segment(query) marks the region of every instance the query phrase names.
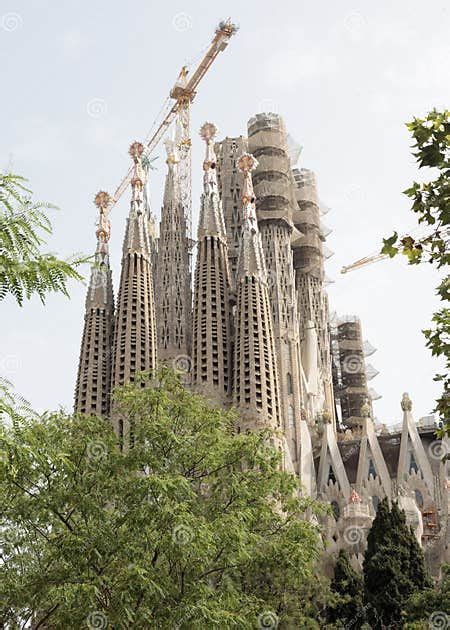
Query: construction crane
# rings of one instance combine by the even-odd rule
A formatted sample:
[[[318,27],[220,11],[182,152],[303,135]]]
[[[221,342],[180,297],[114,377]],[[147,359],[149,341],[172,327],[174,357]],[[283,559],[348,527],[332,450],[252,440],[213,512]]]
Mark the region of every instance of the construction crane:
[[[341,273],[344,274],[348,272],[371,264],[380,260],[382,260],[388,257],[388,254],[378,253],[360,259],[351,264],[347,266],[343,266],[341,269]]]
[[[181,70],[176,82],[161,110],[162,118],[155,131],[151,130],[144,142],[144,156],[148,159],[174,120],[178,118],[176,141],[178,145],[180,154],[179,172],[182,201],[185,210],[189,233],[191,232],[191,150],[190,127],[190,106],[196,94],[197,87],[220,52],[226,49],[230,39],[238,30],[236,25],[229,19],[219,23],[210,45],[193,73],[188,78],[189,70],[184,66]],[[108,212],[115,206],[131,182],[133,170],[132,166],[116,188],[108,206]]]
[[[364,267],[389,257],[390,255],[379,252],[362,258],[349,265],[341,267],[341,273],[344,274],[350,271]],[[418,243],[423,244],[430,238],[430,234],[423,234],[423,230],[419,230],[415,229],[411,233],[414,237],[414,238]],[[399,238],[399,241],[401,244],[403,240],[412,238],[409,234]],[[448,235],[450,239],[450,230]]]

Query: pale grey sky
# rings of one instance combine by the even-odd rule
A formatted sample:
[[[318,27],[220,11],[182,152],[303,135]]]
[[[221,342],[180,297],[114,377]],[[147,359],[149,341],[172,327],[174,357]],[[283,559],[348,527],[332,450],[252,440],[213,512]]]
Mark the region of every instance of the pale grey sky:
[[[231,16],[241,29],[203,81],[193,107],[194,210],[198,207],[202,155],[197,130],[206,119],[216,122],[223,136],[245,134],[247,118],[259,111],[275,110],[284,116],[289,132],[304,147],[299,164],[317,172],[320,197],[332,210],[323,220],[334,230],[327,242],[336,255],[328,261],[327,274],[336,281],[329,289],[332,310],[361,316],[365,336],[379,351],[369,360],[381,373],[370,383],[384,397],[375,404],[375,413],[383,423],[399,421],[401,392],[409,390],[417,418],[430,412],[440,387],[431,380],[438,366],[424,346],[422,331],[438,304],[433,293],[439,277],[430,267],[410,268],[402,261],[382,262],[342,277],[339,267],[378,249],[382,236],[416,226],[407,200],[401,193],[417,175],[404,122],[449,103],[450,9],[445,0],[378,1],[358,0],[277,1],[175,2],[100,0],[0,0],[0,58],[2,70],[2,100],[0,166],[27,176],[37,198],[56,203],[62,210],[53,217],[55,233],[49,248],[62,254],[94,251],[96,210],[91,200],[99,189],[113,190],[129,165],[127,150],[131,140],[144,138],[183,64],[199,58],[220,19]],[[36,299],[21,309],[10,301],[1,303],[0,370],[39,411],[72,404],[83,318],[85,286],[73,284],[70,300],[54,295],[43,308]],[[117,288],[127,195],[112,214],[111,256]],[[159,216],[165,164],[161,157],[152,180],[153,208]]]

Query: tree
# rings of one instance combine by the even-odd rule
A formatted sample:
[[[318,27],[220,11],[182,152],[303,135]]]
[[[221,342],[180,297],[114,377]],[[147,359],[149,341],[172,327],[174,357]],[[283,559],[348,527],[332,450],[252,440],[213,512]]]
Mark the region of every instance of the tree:
[[[435,170],[436,178],[430,182],[422,183],[415,182],[403,193],[413,200],[412,211],[417,215],[419,224],[427,226],[428,232],[423,238],[417,239],[409,235],[400,238],[397,232],[390,238],[384,239],[382,252],[392,257],[400,252],[406,256],[410,264],[418,264],[424,262],[434,265],[439,269],[445,269],[450,262],[450,110],[439,112],[434,109],[425,119],[414,118],[407,126],[415,142],[413,146],[416,150],[414,154],[420,168],[430,168]],[[423,331],[427,341],[426,345],[435,357],[443,357],[445,361],[446,373],[436,375],[435,380],[443,382],[443,393],[437,401],[436,409],[444,424],[444,429],[450,436],[450,309],[448,305],[450,297],[450,277],[447,273],[437,288],[437,293],[445,304],[433,317],[434,328]]]
[[[0,499],[2,544],[0,623],[10,626],[33,618],[36,627],[75,628],[85,627],[148,628],[289,627],[290,620],[304,614],[299,592],[310,582],[320,549],[319,530],[305,518],[305,511],[317,509],[311,499],[299,498],[297,479],[280,468],[279,452],[270,445],[270,433],[237,433],[234,413],[211,408],[203,399],[183,388],[173,373],[163,369],[150,384],[148,376],[115,391],[115,411],[131,423],[134,446],[120,450],[109,422],[90,416],[51,414],[38,418],[16,419],[11,427],[0,428]]]
[[[426,627],[446,627],[445,623],[449,624],[450,620],[450,564],[445,564],[442,568],[442,578],[439,584],[433,588],[429,588],[411,595],[406,604],[407,618],[409,622],[427,622]],[[439,620],[441,620],[441,624],[439,626]]]
[[[0,300],[11,294],[21,307],[24,299],[28,299],[36,293],[43,303],[48,292],[60,292],[67,295],[67,280],[72,279],[80,280],[81,276],[77,269],[86,259],[79,256],[74,256],[67,260],[62,260],[49,253],[44,253],[40,250],[46,244],[40,233],[48,235],[52,233],[51,224],[44,210],[56,207],[50,204],[31,201],[30,192],[23,184],[27,181],[22,177],[12,174],[0,174]]]
[[[335,603],[329,607],[328,617],[330,622],[340,622],[343,627],[347,627],[351,622],[353,629],[361,628],[364,623],[365,618],[365,614],[363,598],[363,583],[361,575],[356,572],[351,565],[347,554],[343,549],[339,552],[334,571],[334,576],[331,582],[331,591],[337,595]]]
[[[404,616],[404,609],[406,602],[411,595],[430,587],[431,583],[425,568],[423,553],[411,529],[407,526],[404,512],[399,509],[397,503],[393,503],[391,510],[386,497],[380,504],[367,539],[367,549],[365,555],[363,567],[365,600],[369,619],[372,627],[377,628],[401,623]]]

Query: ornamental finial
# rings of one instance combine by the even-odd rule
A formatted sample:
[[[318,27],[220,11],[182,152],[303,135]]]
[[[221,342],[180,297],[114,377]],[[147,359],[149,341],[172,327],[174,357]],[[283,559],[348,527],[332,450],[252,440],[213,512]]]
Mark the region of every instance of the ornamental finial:
[[[129,150],[129,154],[133,160],[134,164],[133,174],[132,176],[131,183],[133,190],[136,188],[142,190],[145,180],[145,176],[144,171],[142,165],[142,158],[144,151],[144,147],[142,143],[135,141],[130,145]]]
[[[206,144],[206,155],[203,163],[204,177],[204,187],[205,193],[212,191],[216,191],[217,187],[216,162],[216,157],[214,149],[214,143],[213,141],[217,133],[217,128],[212,122],[205,122],[200,129],[199,134]]]
[[[109,194],[105,191],[99,191],[95,197],[94,199],[94,203],[100,210],[101,211],[105,211],[109,205],[111,201],[111,198]]]
[[[401,407],[403,411],[411,411],[412,409],[412,403],[411,398],[410,398],[408,393],[404,392],[402,398],[401,403]]]
[[[166,162],[168,165],[175,164],[179,162],[179,158],[178,151],[176,143],[173,139],[167,138],[164,142],[165,147],[167,155]]]
[[[354,504],[363,502],[362,501],[361,498],[354,488],[352,491],[349,499],[350,503]]]
[[[142,157],[144,151],[144,147],[142,143],[135,141],[130,146],[129,150],[129,154],[132,158],[135,163],[139,161]]]
[[[205,122],[200,129],[199,133],[202,139],[207,143],[214,139],[214,138],[217,134],[218,130],[216,126],[213,123],[209,122]]]
[[[108,209],[111,199],[110,195],[104,191],[99,191],[94,199],[94,203],[99,210],[99,220],[97,226],[96,234],[98,242],[99,251],[106,253],[107,249],[106,245],[110,238],[110,222],[108,218]]]
[[[257,226],[256,214],[255,197],[252,180],[251,172],[257,168],[258,162],[252,154],[244,153],[238,160],[237,164],[239,169],[243,173],[244,177],[242,195],[242,202],[244,215],[243,218],[243,228],[250,229],[256,230]]]

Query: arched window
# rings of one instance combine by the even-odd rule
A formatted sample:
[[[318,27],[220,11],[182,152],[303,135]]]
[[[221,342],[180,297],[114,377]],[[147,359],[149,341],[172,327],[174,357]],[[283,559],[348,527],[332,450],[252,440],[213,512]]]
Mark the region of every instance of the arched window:
[[[340,508],[338,503],[336,500],[332,500],[334,501],[331,501],[331,506],[335,520],[337,521],[339,519],[340,515]]]
[[[410,456],[409,472],[410,474],[413,472],[417,473],[418,471],[418,467],[413,451],[412,453],[411,451]]]
[[[377,477],[377,473],[372,459],[369,460],[368,474],[368,478],[369,478],[371,474],[374,479]]]
[[[380,503],[380,499],[378,496],[374,495],[373,497],[372,495],[372,504],[375,512],[376,514]]]
[[[328,482],[332,481],[334,484],[336,481],[336,480],[334,472],[332,467],[330,464],[328,478]]]
[[[290,373],[287,373],[287,392],[289,395],[293,393],[293,386],[292,377]]]
[[[413,492],[415,493],[415,497],[416,503],[419,508],[422,508],[424,503],[424,501],[422,493],[418,490],[417,489]]]

